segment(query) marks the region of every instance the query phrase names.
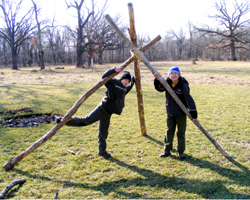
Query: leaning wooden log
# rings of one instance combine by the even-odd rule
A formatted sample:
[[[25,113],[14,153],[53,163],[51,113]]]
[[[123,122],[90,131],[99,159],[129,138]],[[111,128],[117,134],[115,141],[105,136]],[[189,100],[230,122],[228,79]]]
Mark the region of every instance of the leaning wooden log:
[[[84,93],[67,113],[61,121],[37,141],[24,151],[14,158],[13,158],[3,165],[3,168],[6,170],[12,169],[16,163],[20,161],[29,154],[34,151],[45,142],[54,135],[55,135],[57,131],[69,121],[71,117],[72,116],[76,113],[78,109],[86,99],[92,95],[93,93],[110,80],[118,74],[119,73],[115,73],[103,79],[85,93]],[[157,37],[146,45],[142,47],[141,48],[140,50],[144,52],[161,39],[161,38],[162,37],[158,36]],[[135,60],[135,56],[132,56],[122,64],[121,67],[125,68]]]
[[[185,106],[180,100],[178,97],[166,81],[160,74],[150,63],[145,57],[142,52],[138,50],[120,30],[109,15],[105,15],[105,17],[110,24],[117,33],[122,39],[125,43],[130,49],[137,58],[139,60],[143,62],[148,68],[151,72],[157,76],[159,80],[170,94],[184,112],[190,119],[205,135],[214,145],[226,158],[229,158],[230,157],[223,149],[218,143],[208,132],[201,124],[195,121],[193,121],[193,119],[191,115]]]
[[[135,59],[134,62],[134,66],[135,82],[137,97],[137,102],[138,108],[139,120],[141,129],[141,133],[144,137],[145,136],[147,135],[146,131],[146,127],[144,113],[143,102],[143,98],[141,86],[140,73],[140,68],[139,63],[137,59]],[[130,24],[129,33],[131,41],[136,48],[137,48],[137,38],[135,29],[135,25],[133,7],[132,2],[128,4],[129,14],[129,18]]]
[[[5,196],[8,192],[10,190],[15,186],[19,184],[20,184],[20,185],[25,183],[26,181],[26,179],[22,179],[14,181],[3,190],[0,194],[0,199],[4,199]]]

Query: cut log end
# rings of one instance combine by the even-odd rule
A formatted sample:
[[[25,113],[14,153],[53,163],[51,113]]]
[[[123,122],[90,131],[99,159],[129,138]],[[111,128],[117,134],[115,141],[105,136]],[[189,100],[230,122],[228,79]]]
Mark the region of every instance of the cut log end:
[[[4,164],[3,167],[6,171],[10,170],[14,168],[14,164],[13,166],[10,162],[12,161],[10,159],[10,161]]]

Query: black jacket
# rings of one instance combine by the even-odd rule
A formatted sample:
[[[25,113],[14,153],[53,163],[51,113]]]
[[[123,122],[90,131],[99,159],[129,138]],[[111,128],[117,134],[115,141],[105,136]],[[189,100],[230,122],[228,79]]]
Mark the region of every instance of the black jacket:
[[[195,103],[190,93],[189,85],[185,78],[180,76],[179,79],[178,83],[173,88],[172,85],[172,80],[168,77],[166,81],[170,86],[182,102],[189,110],[190,113],[193,118],[196,119],[197,117],[197,112]],[[155,79],[154,82],[155,89],[160,92],[161,92],[165,91],[166,101],[167,114],[170,116],[180,116],[185,114],[176,102],[168,92],[165,88],[160,82],[159,80]]]
[[[107,82],[105,85],[107,89],[103,98],[101,104],[109,113],[114,113],[119,115],[121,114],[123,109],[125,106],[125,96],[132,88],[134,84],[134,77],[132,77],[131,81],[128,86],[125,87],[121,82],[122,81],[115,78],[114,78]],[[102,78],[104,78],[116,72],[114,67],[103,74]]]

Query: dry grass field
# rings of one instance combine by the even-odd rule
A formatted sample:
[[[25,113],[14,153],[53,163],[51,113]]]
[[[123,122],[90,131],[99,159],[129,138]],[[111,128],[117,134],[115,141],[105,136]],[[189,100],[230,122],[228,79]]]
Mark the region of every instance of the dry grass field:
[[[198,61],[195,66],[190,62],[154,62],[150,63],[166,78],[168,69],[173,65],[179,66],[181,73],[190,83],[190,91],[196,103],[199,121],[228,154],[230,159],[224,157],[189,119],[187,123],[185,160],[180,160],[176,150],[176,136],[174,142],[174,148],[170,157],[162,160],[159,156],[163,149],[163,141],[166,128],[166,121],[165,98],[163,93],[156,92],[153,86],[153,76],[145,66],[141,63],[141,79],[147,136],[141,136],[138,118],[136,92],[134,87],[126,97],[126,105],[121,116],[112,115],[108,141],[108,150],[113,156],[107,160],[97,155],[97,143],[98,123],[85,127],[72,127],[64,126],[49,140],[18,163],[10,171],[5,171],[2,166],[12,158],[24,151],[55,126],[55,122],[38,126],[15,128],[0,126],[0,192],[13,181],[21,179],[27,179],[23,185],[15,187],[5,195],[7,199],[55,199],[56,193],[58,199],[250,199],[250,141],[249,137],[250,129],[250,106],[249,102],[250,90],[250,62],[212,62]],[[78,69],[73,66],[61,66],[65,69],[58,69],[54,66],[46,66],[45,71],[40,71],[38,67],[22,68],[16,71],[6,68],[0,68],[0,114],[8,110],[27,108],[37,113],[51,113],[63,115],[72,107],[79,97],[98,82],[105,71],[120,64],[94,65],[94,70],[88,69]],[[101,100],[105,92],[105,87],[100,87],[78,110],[75,116],[84,116],[93,109]],[[133,74],[133,64],[126,68]],[[6,120],[1,115],[0,120]],[[69,153],[69,149],[76,153]]]
[[[189,62],[154,62],[150,63],[161,73],[161,75],[166,77],[168,68],[173,65],[176,65],[180,67],[182,73],[185,77],[190,83],[202,83],[215,84],[238,85],[246,85],[250,86],[249,66],[248,62],[224,62],[197,62],[197,65],[194,65]],[[1,67],[0,70],[0,86],[16,84],[30,84],[68,82],[82,81],[83,80],[99,81],[101,76],[104,71],[110,68],[115,66],[119,66],[118,62],[117,64],[101,65],[96,65],[93,71],[90,69],[78,69],[73,66],[67,66],[63,69],[55,69],[58,67],[48,66],[45,70],[41,72],[38,67],[28,68],[21,68],[21,70],[14,71],[5,69],[1,74]],[[147,81],[152,81],[153,77],[148,69],[141,62],[141,76],[142,80]],[[133,72],[133,66],[132,64],[126,68]]]

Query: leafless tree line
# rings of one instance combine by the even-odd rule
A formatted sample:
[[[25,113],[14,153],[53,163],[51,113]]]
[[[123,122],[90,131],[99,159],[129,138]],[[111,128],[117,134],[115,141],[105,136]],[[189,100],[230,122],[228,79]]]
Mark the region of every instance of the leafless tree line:
[[[82,67],[93,68],[93,63],[109,63],[122,62],[130,56],[130,51],[108,23],[104,17],[104,12],[106,8],[107,0],[103,1],[102,8],[97,7],[96,0],[84,0],[89,2],[88,7],[83,0],[64,0],[68,8],[76,11],[77,27],[63,26],[57,25],[53,20],[43,19],[41,13],[41,9],[34,0],[30,0],[33,6],[29,9],[21,12],[23,0],[1,0],[0,7],[0,18],[4,25],[0,27],[0,66],[12,66],[12,69],[18,69],[18,66],[40,66],[41,70],[45,69],[45,65],[76,65],[76,67]],[[183,31],[181,27],[179,31],[170,30],[166,31],[166,35],[162,36],[162,40],[147,51],[145,55],[149,61],[194,60],[250,60],[249,46],[250,36],[249,32],[250,28],[250,20],[246,17],[250,10],[250,5],[248,0],[241,3],[234,1],[234,9],[233,13],[228,13],[226,1],[222,0],[214,4],[218,14],[209,17],[214,18],[218,23],[217,28],[212,28],[207,25],[199,27],[194,26],[191,21],[187,23],[188,32]],[[138,35],[138,46],[141,46],[148,42],[152,39],[147,34]],[[128,31],[125,26],[121,23],[120,16],[116,16],[114,20],[122,29],[126,34]]]

